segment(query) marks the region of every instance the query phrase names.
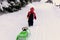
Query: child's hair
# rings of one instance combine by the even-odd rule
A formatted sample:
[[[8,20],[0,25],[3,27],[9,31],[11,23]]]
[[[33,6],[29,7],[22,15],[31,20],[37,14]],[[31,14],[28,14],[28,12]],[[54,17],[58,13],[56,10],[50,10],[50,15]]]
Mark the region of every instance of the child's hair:
[[[26,31],[26,29],[22,30],[25,31]]]
[[[22,30],[25,31],[29,28],[27,27],[23,27]]]

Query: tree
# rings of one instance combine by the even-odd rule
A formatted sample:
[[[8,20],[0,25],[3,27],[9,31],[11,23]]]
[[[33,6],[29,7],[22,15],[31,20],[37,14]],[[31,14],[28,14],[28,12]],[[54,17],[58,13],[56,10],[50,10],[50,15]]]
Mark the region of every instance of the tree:
[[[47,0],[46,3],[53,3],[53,1],[51,0]]]

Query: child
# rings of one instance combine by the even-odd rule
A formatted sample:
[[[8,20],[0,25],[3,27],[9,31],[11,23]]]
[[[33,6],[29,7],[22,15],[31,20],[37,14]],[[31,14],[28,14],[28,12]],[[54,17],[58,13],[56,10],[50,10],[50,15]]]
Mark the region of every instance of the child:
[[[22,30],[24,30],[20,32],[16,39],[17,40],[26,40],[28,36],[28,30],[27,32],[28,28],[27,27],[23,27]]]
[[[33,19],[36,19],[36,15],[34,11],[34,9],[35,8],[31,7],[29,12],[28,13],[27,17],[28,19],[28,24],[29,26],[33,26]]]

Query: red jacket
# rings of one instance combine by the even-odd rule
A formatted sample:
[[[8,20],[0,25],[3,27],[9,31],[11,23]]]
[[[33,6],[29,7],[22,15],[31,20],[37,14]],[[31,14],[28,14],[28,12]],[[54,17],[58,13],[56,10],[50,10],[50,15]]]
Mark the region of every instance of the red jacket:
[[[32,7],[28,13],[27,17],[29,18],[30,14],[33,13],[34,20],[35,18],[36,20],[36,15],[34,11],[34,7],[33,9]]]

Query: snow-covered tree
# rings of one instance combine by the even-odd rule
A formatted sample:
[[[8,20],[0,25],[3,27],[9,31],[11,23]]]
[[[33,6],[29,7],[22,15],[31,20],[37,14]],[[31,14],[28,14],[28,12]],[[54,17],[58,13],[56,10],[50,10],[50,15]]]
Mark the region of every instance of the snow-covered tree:
[[[36,1],[40,2],[42,0],[33,0],[35,3]]]
[[[53,3],[53,1],[51,0],[47,0],[46,3]]]

